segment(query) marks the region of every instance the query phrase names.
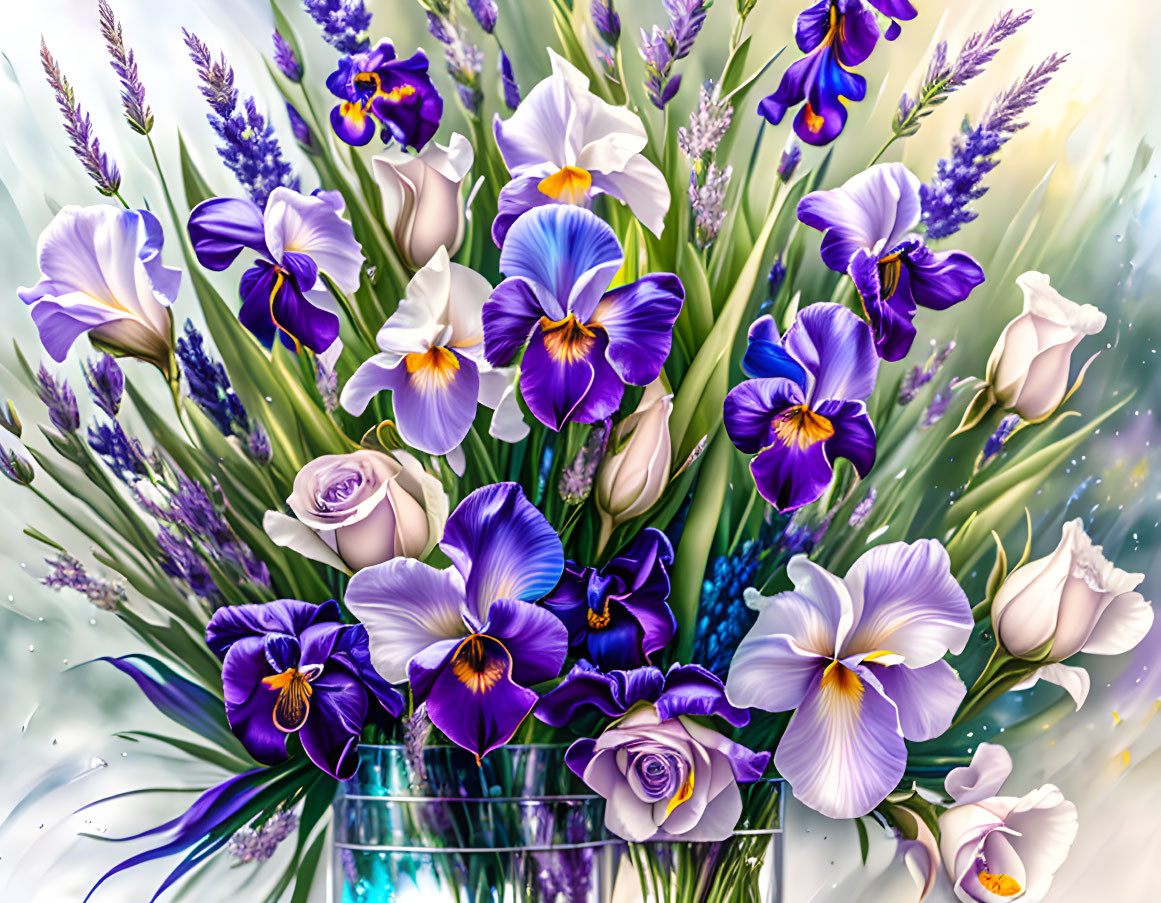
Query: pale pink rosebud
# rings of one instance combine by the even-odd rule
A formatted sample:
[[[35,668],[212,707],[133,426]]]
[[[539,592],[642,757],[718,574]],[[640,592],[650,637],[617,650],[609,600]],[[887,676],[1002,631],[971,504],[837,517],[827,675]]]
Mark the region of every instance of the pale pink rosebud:
[[[1134,591],[1145,575],[1127,573],[1105,558],[1101,546],[1093,545],[1079,518],[1064,524],[1061,542],[1051,555],[1026,564],[1011,573],[998,590],[990,611],[994,630],[1003,648],[1013,656],[1046,662],[1031,679],[1047,679],[1071,692],[1079,708],[1087,694],[1090,679],[1084,669],[1057,664],[1079,652],[1109,655],[1125,653],[1140,643],[1153,624],[1153,610],[1141,593]]]
[[[670,460],[672,454],[669,421],[673,407],[672,395],[667,393],[659,380],[648,386],[636,410],[618,425],[608,446],[609,452],[601,462],[596,481],[597,499],[601,520],[601,548],[605,544],[615,527],[648,511],[660,498],[669,480]]]
[[[353,571],[397,557],[423,558],[441,537],[448,504],[438,480],[424,472],[418,461],[403,451],[389,455],[376,451],[364,449],[346,454],[321,456],[305,465],[295,478],[292,495],[286,501],[298,520],[270,510],[264,519],[265,530],[277,544],[293,549],[303,555],[344,570]]]
[[[413,270],[421,269],[442,245],[453,256],[462,242],[465,229],[465,204],[461,189],[474,160],[473,148],[464,136],[456,133],[446,147],[433,142],[416,156],[391,147],[372,159],[373,174],[382,194],[384,219],[406,264]]]
[[[1002,332],[989,358],[986,378],[993,397],[1001,407],[1013,410],[1025,420],[1037,422],[1049,417],[1063,401],[1069,391],[1071,354],[1084,337],[1100,332],[1105,327],[1106,317],[1100,310],[1089,304],[1080,305],[1065,298],[1050,285],[1049,277],[1042,273],[1027,271],[1016,280],[1024,294],[1024,309]]]

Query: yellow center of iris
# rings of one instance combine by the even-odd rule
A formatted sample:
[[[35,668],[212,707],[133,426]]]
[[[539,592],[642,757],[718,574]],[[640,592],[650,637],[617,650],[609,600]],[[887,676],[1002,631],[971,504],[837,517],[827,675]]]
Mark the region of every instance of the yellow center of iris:
[[[1014,896],[1022,891],[1022,887],[1016,879],[1009,875],[1001,873],[980,872],[977,879],[985,889],[1000,896],[1007,897]]]
[[[503,662],[487,655],[483,635],[474,634],[463,641],[453,654],[452,669],[454,676],[474,694],[485,692],[491,689],[504,677],[506,670]]]
[[[455,353],[442,346],[433,346],[426,351],[409,353],[404,358],[405,367],[415,387],[423,391],[446,389],[461,366]]]
[[[669,800],[666,811],[667,817],[679,806],[690,799],[692,797],[694,786],[694,771],[691,769],[687,778],[674,796]]]
[[[273,712],[273,722],[276,728],[285,733],[292,733],[300,729],[306,722],[310,707],[310,698],[313,692],[308,675],[296,668],[289,668],[283,672],[263,679],[262,683],[279,693]]]
[[[857,704],[861,702],[865,689],[862,681],[856,673],[836,660],[831,662],[824,670],[820,683],[820,688],[832,701],[840,703]]]
[[[606,599],[602,610],[598,612],[589,607],[586,611],[586,621],[587,625],[590,629],[599,631],[608,627],[611,622],[611,615],[609,609],[609,601]]]
[[[546,317],[542,317],[540,321],[544,343],[549,354],[555,361],[571,364],[586,358],[595,340],[595,333],[592,328],[580,323],[572,313],[560,321],[551,321]]]
[[[776,415],[772,425],[776,437],[785,447],[795,443],[803,450],[821,441],[825,441],[834,435],[834,429],[829,419],[812,411],[804,405],[796,405]]]
[[[543,179],[538,184],[539,190],[546,195],[567,204],[581,204],[589,194],[592,184],[592,176],[588,171],[582,168],[571,166],[566,166]]]
[[[392,103],[398,103],[416,94],[416,89],[413,85],[407,84],[397,86],[386,92],[381,91],[376,95]]]

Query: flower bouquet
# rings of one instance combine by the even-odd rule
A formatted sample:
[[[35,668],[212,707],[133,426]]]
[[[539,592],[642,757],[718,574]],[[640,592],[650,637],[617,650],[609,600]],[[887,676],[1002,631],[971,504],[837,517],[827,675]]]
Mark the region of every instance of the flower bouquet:
[[[129,868],[167,856],[177,860],[154,900],[215,855],[261,862],[287,841],[273,884],[252,899],[305,901],[329,858],[336,901],[438,900],[719,902],[777,900],[784,793],[827,816],[889,827],[920,862],[925,894],[945,871],[961,901],[1042,900],[1077,831],[1076,808],[1053,786],[999,796],[1013,763],[1002,744],[962,742],[1008,692],[1050,681],[1083,705],[1090,679],[1072,656],[1124,654],[1145,636],[1154,615],[1136,585],[1039,486],[1128,400],[1076,421],[1067,404],[1086,373],[1070,359],[1107,315],[1063,296],[1043,269],[1072,256],[1035,233],[1036,216],[988,261],[955,248],[1003,148],[1066,58],[1049,56],[967,122],[927,182],[889,156],[983,70],[1032,13],[1005,12],[952,51],[940,42],[913,97],[905,94],[862,168],[840,172],[829,151],[869,87],[857,68],[917,18],[908,0],[821,0],[796,16],[792,46],[751,26],[757,0],[714,7],[731,26],[719,76],[680,90],[711,4],[664,0],[663,20],[633,40],[610,0],[550,0],[553,46],[510,58],[499,6],[491,0],[396,2],[398,16],[424,16],[454,91],[422,48],[395,46],[358,0],[275,2],[270,71],[311,171],[295,173],[264,110],[236,84],[231,64],[193,31],[163,37],[188,52],[235,196],[215,196],[183,137],[178,168],[164,166],[152,143],[156,123],[127,33],[106,0],[95,18],[120,88],[125,121],[156,163],[156,182],[126,185],[47,43],[41,57],[73,150],[105,200],[59,209],[38,241],[39,281],[20,291],[44,348],[20,350],[24,375],[48,411],[35,443],[9,402],[0,466],[91,546],[30,526],[24,532],[49,550],[47,585],[79,592],[135,633],[143,652],[98,660],[125,673],[176,728],[145,736],[223,772],[173,819],[124,840],[153,842],[94,878],[94,894]],[[991,291],[1016,318],[980,323],[991,357],[938,340],[941,310],[981,304]],[[331,68],[309,72],[302,44],[322,37]],[[81,357],[86,404],[56,366]],[[1064,525],[1056,551],[1031,561],[1034,546]]]

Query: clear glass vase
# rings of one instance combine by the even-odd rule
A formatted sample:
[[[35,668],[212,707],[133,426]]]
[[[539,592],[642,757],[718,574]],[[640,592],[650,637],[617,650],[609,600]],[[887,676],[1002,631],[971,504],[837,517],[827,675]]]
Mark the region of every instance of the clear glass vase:
[[[478,764],[473,755],[455,747],[427,747],[420,762],[409,762],[403,746],[362,746],[356,777],[342,787],[334,803],[333,903],[716,903],[779,903],[781,884],[783,786],[779,780],[743,786],[743,820],[733,837],[720,843],[663,843],[627,844],[604,829],[604,800],[588,791],[565,766],[563,746],[510,746],[493,751]]]

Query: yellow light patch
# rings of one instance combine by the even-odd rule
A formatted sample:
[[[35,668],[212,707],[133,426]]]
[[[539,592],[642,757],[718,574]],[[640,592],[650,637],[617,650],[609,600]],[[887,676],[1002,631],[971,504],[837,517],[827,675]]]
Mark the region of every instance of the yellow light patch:
[[[686,780],[678,790],[676,794],[669,800],[666,811],[667,818],[678,806],[687,801],[692,797],[694,786],[694,772],[691,770]]]
[[[1018,881],[1011,876],[1001,873],[980,872],[977,879],[985,889],[1000,896],[1009,897],[1020,893],[1022,888]]]
[[[290,668],[283,672],[263,679],[263,683],[279,693],[273,712],[273,722],[276,728],[285,733],[292,733],[300,729],[305,723],[309,714],[311,696],[313,691],[307,675],[295,668]]]
[[[504,663],[488,656],[485,648],[483,635],[475,634],[464,640],[453,655],[452,668],[454,676],[474,694],[485,692],[491,689],[505,676],[506,670]]]
[[[878,661],[885,658],[898,656],[897,654],[887,650],[877,650],[866,656],[863,660],[865,663]]]
[[[569,314],[565,319],[558,321],[551,321],[546,317],[542,317],[540,323],[543,334],[543,341],[550,356],[556,361],[572,364],[587,357],[595,341],[595,334],[592,329],[580,323],[573,314]]]
[[[780,413],[774,418],[773,427],[776,436],[783,445],[789,446],[797,442],[799,449],[806,449],[818,442],[827,440],[834,435],[834,429],[829,419],[813,412],[804,405],[797,405]]]
[[[538,184],[539,190],[546,195],[560,201],[570,204],[581,204],[590,192],[592,184],[592,176],[588,171],[582,168],[571,166],[566,166],[543,179]]]
[[[426,351],[407,354],[404,359],[406,370],[410,375],[413,384],[422,391],[443,390],[451,383],[460,367],[459,360],[455,353],[442,346],[433,346]]]
[[[342,101],[339,106],[340,110],[340,115],[345,119],[352,120],[361,125],[366,117],[366,112],[360,103],[347,101]]]

